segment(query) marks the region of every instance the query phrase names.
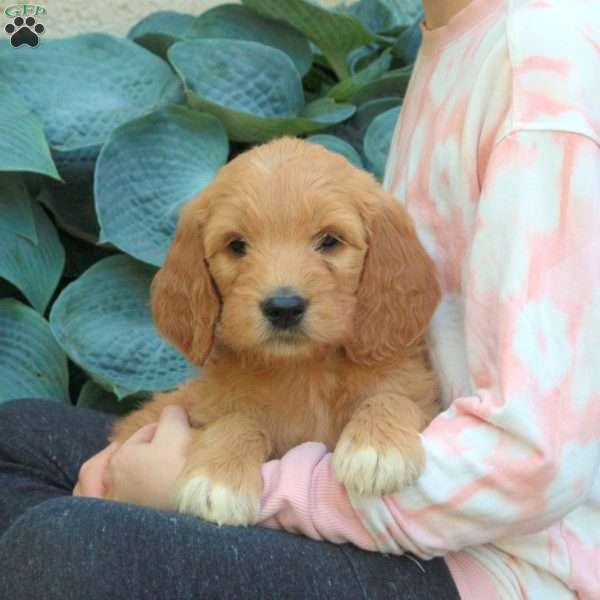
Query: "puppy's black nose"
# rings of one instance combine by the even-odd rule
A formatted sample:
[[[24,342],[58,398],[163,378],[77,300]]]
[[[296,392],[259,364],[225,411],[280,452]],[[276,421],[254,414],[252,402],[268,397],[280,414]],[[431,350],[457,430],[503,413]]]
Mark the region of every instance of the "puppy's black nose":
[[[274,294],[261,303],[261,308],[263,313],[274,327],[278,329],[287,329],[299,323],[302,319],[307,307],[308,303],[306,299],[298,295],[292,290],[285,288],[277,289]]]

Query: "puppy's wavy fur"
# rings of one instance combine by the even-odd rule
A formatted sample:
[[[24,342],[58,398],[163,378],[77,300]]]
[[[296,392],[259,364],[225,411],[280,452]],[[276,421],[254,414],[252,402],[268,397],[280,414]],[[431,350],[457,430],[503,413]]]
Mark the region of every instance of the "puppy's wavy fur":
[[[178,509],[219,523],[248,524],[257,520],[261,488],[260,464],[309,439],[325,443],[334,452],[333,465],[337,476],[353,493],[386,495],[415,480],[424,466],[419,433],[438,411],[436,382],[428,364],[424,343],[425,330],[440,298],[433,263],[425,252],[405,211],[370,175],[322,147],[297,139],[283,138],[245,152],[223,168],[213,182],[182,210],[174,243],[152,286],[152,313],[160,333],[203,370],[201,377],[189,380],[174,391],[155,394],[152,401],[116,424],[112,439],[122,441],[143,425],[157,420],[164,405],[179,404],[187,409],[195,432],[176,492]],[[274,329],[261,310],[261,303],[278,288],[289,288],[309,302],[301,324],[292,331]],[[245,241],[245,255],[236,254],[230,245],[233,240]],[[321,245],[325,234],[337,239],[337,245]]]

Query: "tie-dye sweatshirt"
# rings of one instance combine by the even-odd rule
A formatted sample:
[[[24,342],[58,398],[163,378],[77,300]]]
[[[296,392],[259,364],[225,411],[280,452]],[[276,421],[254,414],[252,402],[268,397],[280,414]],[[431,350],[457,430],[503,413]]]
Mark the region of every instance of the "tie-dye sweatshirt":
[[[420,238],[439,269],[443,298],[428,333],[433,363],[441,381],[446,409],[422,434],[428,465],[416,484],[384,499],[350,497],[332,475],[331,456],[320,443],[308,443],[265,465],[262,524],[336,542],[351,542],[362,548],[400,554],[408,551],[421,558],[445,555],[463,599],[523,598],[545,600],[600,599],[600,1],[590,0],[475,0],[441,29],[423,31],[424,38],[391,147],[384,183],[413,216]]]

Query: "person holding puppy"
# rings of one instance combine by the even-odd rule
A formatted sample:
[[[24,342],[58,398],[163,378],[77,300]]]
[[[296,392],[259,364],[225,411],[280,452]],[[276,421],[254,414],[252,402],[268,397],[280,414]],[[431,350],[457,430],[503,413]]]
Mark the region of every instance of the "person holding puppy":
[[[110,426],[109,418],[39,402],[16,402],[0,406],[0,562],[3,566],[0,591],[10,598],[233,598],[237,597],[308,598],[578,598],[593,600],[600,589],[600,387],[595,348],[600,328],[600,9],[590,0],[426,0],[423,41],[390,150],[384,185],[403,203],[439,273],[442,298],[428,332],[431,359],[440,381],[445,410],[421,433],[427,464],[416,483],[382,499],[349,494],[333,475],[331,455],[321,443],[307,443],[264,465],[260,528],[223,528],[150,509],[69,496],[81,462],[100,450],[83,468],[74,492],[77,496],[102,497],[105,478],[119,490],[119,498],[156,508],[172,509],[170,490],[181,469],[190,431],[185,411],[166,408],[157,424],[146,425],[123,444],[102,449]],[[45,426],[55,440],[36,445],[36,437]],[[66,457],[59,437],[81,450]],[[25,563],[30,571],[26,582],[19,578]]]

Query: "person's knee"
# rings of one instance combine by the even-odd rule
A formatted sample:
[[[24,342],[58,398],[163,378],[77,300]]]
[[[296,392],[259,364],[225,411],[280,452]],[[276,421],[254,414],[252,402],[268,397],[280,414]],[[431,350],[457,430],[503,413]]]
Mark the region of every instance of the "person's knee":
[[[0,428],[6,426],[15,427],[19,427],[24,424],[34,422],[45,416],[58,412],[64,405],[58,402],[45,399],[24,398],[22,399],[15,399],[0,403]]]
[[[0,458],[12,449],[15,443],[21,447],[25,440],[31,438],[30,432],[50,431],[59,423],[64,413],[66,405],[54,401],[39,399],[18,399],[0,403]]]
[[[1,555],[5,555],[8,549],[26,548],[31,552],[33,548],[38,556],[46,556],[46,561],[58,551],[64,555],[56,559],[60,562],[70,554],[75,556],[87,545],[96,542],[100,545],[101,540],[94,537],[106,528],[106,524],[117,521],[111,505],[122,506],[93,498],[79,498],[68,495],[48,499],[28,509],[16,519],[0,539],[2,546]]]
[[[0,561],[4,573],[0,580],[0,598],[58,598],[57,590],[53,591],[49,588],[62,585],[62,580],[68,583],[76,574],[72,573],[85,559],[85,537],[83,529],[86,521],[81,510],[84,500],[70,497],[61,497],[48,500],[28,509],[10,525],[0,538]],[[63,591],[63,597],[70,597],[67,591],[71,592],[68,585]]]
[[[83,501],[70,496],[63,496],[44,501],[30,508],[17,519],[2,538],[2,543],[6,543],[10,537],[18,539],[20,543],[26,543],[27,547],[41,551],[57,547],[63,540],[63,536],[73,534],[73,523],[71,517],[75,501]]]

